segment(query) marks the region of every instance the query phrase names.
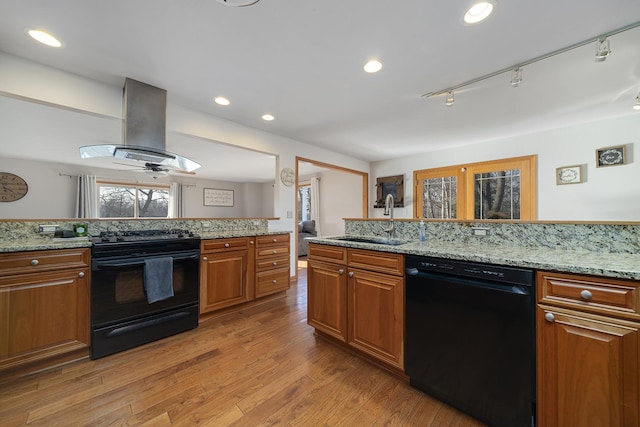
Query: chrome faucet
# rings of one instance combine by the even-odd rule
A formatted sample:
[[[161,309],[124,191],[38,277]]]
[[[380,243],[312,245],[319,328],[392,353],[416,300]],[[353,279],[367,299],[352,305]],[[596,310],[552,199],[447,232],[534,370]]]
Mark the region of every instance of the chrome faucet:
[[[394,199],[392,194],[387,194],[385,201],[385,206],[383,214],[390,216],[389,221],[389,226],[382,229],[388,233],[388,239],[395,238],[394,210]]]

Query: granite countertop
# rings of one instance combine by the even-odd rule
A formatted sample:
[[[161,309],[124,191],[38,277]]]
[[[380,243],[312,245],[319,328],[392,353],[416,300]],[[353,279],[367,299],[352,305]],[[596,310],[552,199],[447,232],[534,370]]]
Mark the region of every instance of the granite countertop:
[[[40,250],[63,249],[83,248],[84,247],[89,248],[93,245],[88,239],[86,240],[65,239],[65,241],[54,241],[54,239],[50,237],[37,237],[32,239],[4,240],[0,240],[0,253],[5,252],[15,252]]]
[[[306,238],[307,242],[395,253],[417,255],[502,265],[530,268],[538,270],[544,270],[618,278],[640,280],[640,254],[598,252],[582,250],[574,250],[556,249],[545,247],[530,247],[507,245],[475,244],[470,243],[460,244],[453,242],[428,241],[424,244],[414,241],[399,245],[389,245],[345,241],[326,238]]]
[[[90,248],[92,245],[91,240],[61,239],[54,240],[51,236],[37,236],[30,239],[6,239],[0,240],[0,253],[7,252],[15,252],[41,250],[63,249],[84,248],[82,247]],[[267,231],[245,230],[237,230],[233,231],[210,231],[199,234],[202,240],[224,238],[284,234],[289,234],[289,231]]]

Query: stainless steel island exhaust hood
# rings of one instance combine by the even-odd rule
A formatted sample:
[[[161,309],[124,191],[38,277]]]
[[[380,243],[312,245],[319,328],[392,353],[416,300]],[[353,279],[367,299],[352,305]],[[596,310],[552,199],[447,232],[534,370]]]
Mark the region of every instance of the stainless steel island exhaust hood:
[[[97,145],[80,147],[81,158],[112,157],[119,159],[143,162],[146,169],[154,170],[174,170],[184,172],[191,172],[198,169],[201,165],[189,159],[165,150],[166,142],[166,111],[167,91],[126,77],[123,95],[123,145]]]

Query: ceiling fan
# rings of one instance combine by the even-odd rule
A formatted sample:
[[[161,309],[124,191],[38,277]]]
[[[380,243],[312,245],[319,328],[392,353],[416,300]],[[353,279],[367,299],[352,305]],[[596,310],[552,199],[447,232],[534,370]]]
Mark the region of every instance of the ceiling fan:
[[[140,172],[144,172],[148,174],[155,179],[167,176],[171,173],[179,173],[189,175],[195,175],[195,172],[183,171],[184,170],[173,169],[167,166],[161,165],[155,163],[147,162],[142,165],[135,165],[123,163],[113,162],[115,164],[125,166],[132,168],[133,169],[126,169],[127,171]]]

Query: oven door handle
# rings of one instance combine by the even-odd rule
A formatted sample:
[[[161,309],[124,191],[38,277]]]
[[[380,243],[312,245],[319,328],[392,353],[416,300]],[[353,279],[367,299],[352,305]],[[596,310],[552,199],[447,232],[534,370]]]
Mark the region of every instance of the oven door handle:
[[[127,267],[136,266],[141,266],[145,264],[145,259],[154,258],[158,257],[141,257],[130,260],[125,260],[121,259],[115,260],[95,260],[95,268],[104,268],[102,267],[111,268]],[[174,261],[197,259],[199,258],[199,254],[195,254],[181,255],[171,255]]]

